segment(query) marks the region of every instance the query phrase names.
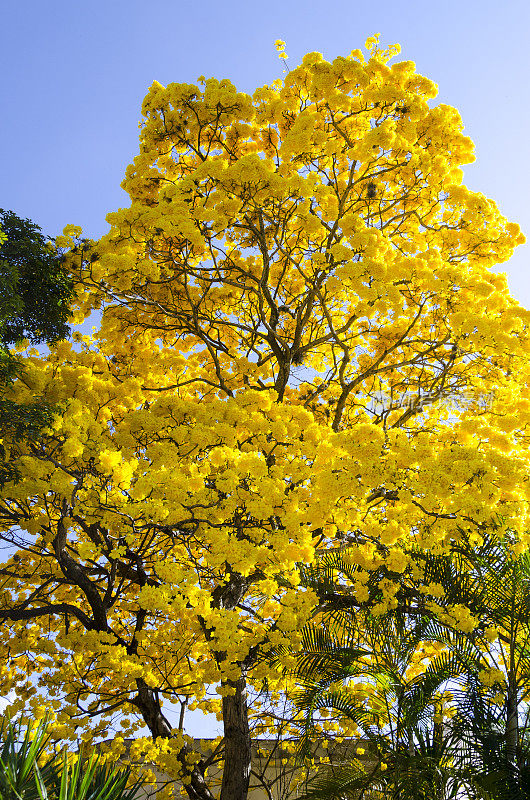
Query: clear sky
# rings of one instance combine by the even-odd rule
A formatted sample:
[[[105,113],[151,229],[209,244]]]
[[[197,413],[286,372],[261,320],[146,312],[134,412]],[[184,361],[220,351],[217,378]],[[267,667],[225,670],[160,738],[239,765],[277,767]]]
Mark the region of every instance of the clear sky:
[[[527,187],[529,176],[530,3],[526,0],[408,0],[321,0],[222,0],[48,0],[6,0],[3,5],[0,38],[2,118],[1,133],[0,206],[35,220],[49,235],[57,235],[68,222],[81,225],[88,236],[97,237],[107,230],[105,214],[128,203],[120,184],[126,166],[137,152],[141,100],[151,82],[195,82],[199,75],[230,78],[241,90],[250,91],[281,76],[282,69],[273,44],[277,38],[287,41],[288,64],[295,67],[305,52],[318,50],[329,60],[362,46],[368,36],[380,31],[382,44],[401,43],[403,58],[416,61],[418,71],[439,83],[439,100],[457,106],[477,150],[477,163],[466,168],[466,184],[496,200],[505,215],[518,222],[530,238],[530,216]],[[525,305],[530,307],[529,250],[528,244],[506,265],[513,294]]]
[[[37,222],[48,235],[58,235],[67,223],[82,225],[85,235],[96,238],[106,231],[105,214],[129,202],[120,185],[126,167],[138,150],[138,124],[142,99],[153,80],[161,82],[195,82],[200,75],[230,78],[241,91],[250,91],[283,75],[274,45],[277,38],[287,41],[288,66],[295,67],[307,51],[320,51],[330,60],[363,45],[368,36],[381,32],[381,44],[401,43],[401,58],[416,61],[418,71],[439,83],[439,101],[457,106],[476,146],[477,162],[465,168],[466,184],[494,199],[507,217],[519,223],[530,240],[530,213],[527,188],[530,178],[530,0],[363,0],[222,0],[4,0],[1,17],[0,54],[2,61],[0,206]],[[530,308],[530,245],[525,245],[503,269],[507,270],[513,295]]]

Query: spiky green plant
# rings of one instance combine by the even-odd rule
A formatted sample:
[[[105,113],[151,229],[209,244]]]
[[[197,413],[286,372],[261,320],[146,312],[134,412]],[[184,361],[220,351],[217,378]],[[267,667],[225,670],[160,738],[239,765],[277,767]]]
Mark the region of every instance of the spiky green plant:
[[[69,762],[66,751],[63,751],[62,769],[58,785],[54,782],[51,786],[47,786],[46,781],[38,767],[35,770],[36,781],[40,800],[134,800],[137,794],[140,783],[136,783],[128,788],[129,770],[125,769],[117,771],[113,768],[101,763],[100,755],[93,755],[87,760],[79,757],[73,764]]]
[[[87,760],[80,753],[72,763],[65,748],[61,753],[46,754],[50,739],[50,728],[46,719],[36,725],[28,725],[24,732],[21,725],[5,719],[0,727],[0,800],[134,800],[141,785],[140,780],[129,787],[130,769],[117,770],[102,763],[101,755],[93,755]]]
[[[39,794],[35,774],[35,766],[45,755],[47,746],[50,738],[45,719],[36,726],[28,726],[24,732],[20,725],[13,724],[7,719],[2,722],[0,729],[0,799],[5,800],[39,800]],[[59,764],[57,757],[52,755],[45,758],[45,762],[40,767],[42,779],[50,786],[57,781]]]

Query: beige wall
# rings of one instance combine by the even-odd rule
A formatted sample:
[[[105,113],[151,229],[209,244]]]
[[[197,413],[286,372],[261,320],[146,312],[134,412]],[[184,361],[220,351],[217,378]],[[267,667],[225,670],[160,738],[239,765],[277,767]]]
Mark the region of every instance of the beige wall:
[[[295,771],[298,779],[303,776],[299,767],[296,771],[288,762],[293,754],[273,740],[262,740],[254,741],[252,751],[252,768],[249,797],[253,800],[293,800],[305,789],[305,785],[292,786]],[[158,783],[157,787],[146,787],[139,793],[139,798],[153,797],[159,789],[170,784],[180,788],[180,782],[173,781],[165,775],[152,768],[157,778]],[[354,751],[355,746],[360,742],[350,740],[340,745],[336,745],[333,752],[333,760],[337,763],[348,759]],[[213,766],[208,769],[208,784],[215,795],[219,793],[222,773]],[[323,747],[317,747],[316,758],[324,757],[327,752]],[[201,752],[205,755],[212,751],[208,749],[208,740],[200,740],[206,746]],[[201,749],[198,740],[195,749]]]

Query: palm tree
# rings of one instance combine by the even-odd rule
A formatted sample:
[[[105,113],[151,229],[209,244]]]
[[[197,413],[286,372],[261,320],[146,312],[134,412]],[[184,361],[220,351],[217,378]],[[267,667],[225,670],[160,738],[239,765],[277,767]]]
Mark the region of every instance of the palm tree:
[[[313,779],[305,797],[317,800],[331,797],[418,799],[428,800],[453,797],[466,781],[452,766],[456,744],[454,737],[438,720],[444,687],[451,679],[455,680],[474,663],[474,648],[460,632],[449,633],[426,614],[413,615],[400,613],[372,616],[368,603],[365,609],[346,605],[344,594],[336,593],[337,601],[333,609],[333,571],[352,572],[353,568],[336,553],[329,554],[322,563],[305,574],[305,582],[311,584],[325,600],[325,612],[304,629],[301,652],[291,675],[298,687],[292,698],[296,713],[303,712],[300,738],[299,757],[308,757],[319,734],[318,725],[322,710],[330,710],[343,720],[354,724],[360,733],[366,758],[353,758],[350,751],[341,765],[333,757],[331,767]],[[416,668],[421,657],[421,649],[426,641],[440,643],[442,633],[444,646],[424,669]],[[354,689],[359,680],[367,681],[369,699],[357,699]],[[373,579],[374,593],[379,582]]]
[[[483,782],[485,791],[497,798],[516,800],[530,797],[530,727],[530,552],[521,549],[515,536],[509,533],[500,538],[494,535],[485,536],[481,542],[475,545],[464,533],[450,555],[443,556],[417,552],[414,557],[423,564],[425,581],[438,583],[443,589],[443,596],[437,601],[443,615],[463,606],[470,610],[476,620],[473,629],[464,634],[468,642],[482,653],[474,668],[467,675],[467,686],[457,695],[458,709],[455,724],[463,745],[462,756],[476,775],[477,785]],[[446,630],[455,630],[446,617]]]
[[[356,759],[315,779],[307,796],[314,799],[339,796],[368,797],[378,793],[397,798],[446,798],[464,789],[468,797],[496,800],[529,800],[530,788],[530,553],[520,552],[514,536],[497,537],[494,532],[475,545],[463,532],[451,553],[442,556],[414,549],[409,554],[423,570],[421,587],[405,580],[396,595],[396,610],[374,619],[371,613],[385,568],[373,572],[368,583],[369,597],[363,605],[352,601],[342,587],[356,580],[355,570],[340,552],[327,554],[317,566],[307,570],[303,578],[320,596],[322,616],[305,629],[304,650],[294,670],[300,687],[294,702],[305,715],[301,738],[303,754],[315,732],[315,718],[321,708],[330,708],[356,723],[370,747],[371,762],[369,771]],[[435,720],[434,710],[441,691],[449,682],[453,697],[453,719],[442,728]],[[428,641],[444,647],[422,672],[411,677],[410,669],[420,646]],[[352,702],[348,685],[352,679],[365,676],[372,680],[371,706]],[[476,620],[472,627],[462,625],[464,609]],[[442,586],[443,597],[429,595],[428,586]]]

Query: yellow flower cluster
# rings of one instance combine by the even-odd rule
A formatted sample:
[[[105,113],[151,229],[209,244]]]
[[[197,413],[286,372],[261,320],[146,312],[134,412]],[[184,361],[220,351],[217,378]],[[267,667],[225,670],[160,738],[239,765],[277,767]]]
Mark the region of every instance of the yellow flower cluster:
[[[280,59],[286,60],[288,57],[286,53],[285,52],[285,47],[286,45],[284,41],[278,39],[278,40],[275,41],[275,46],[278,53]]]
[[[491,687],[499,683],[501,686],[505,686],[506,681],[504,671],[491,667],[493,668],[485,669],[481,670],[479,674],[479,678],[481,682],[484,686]]]

